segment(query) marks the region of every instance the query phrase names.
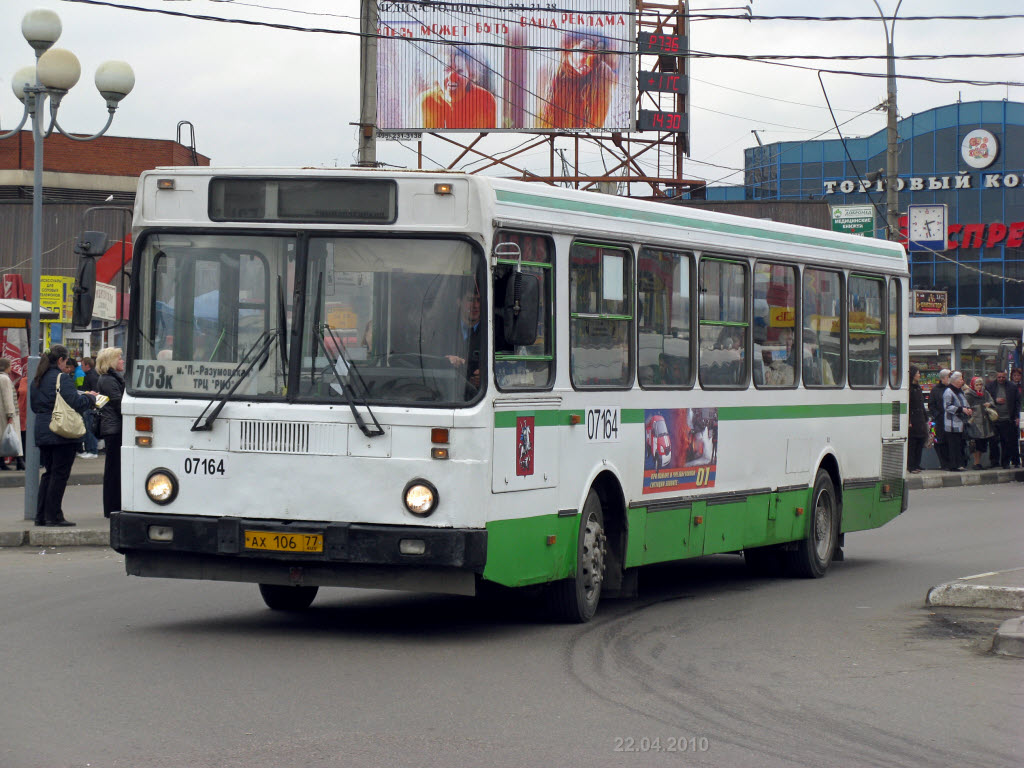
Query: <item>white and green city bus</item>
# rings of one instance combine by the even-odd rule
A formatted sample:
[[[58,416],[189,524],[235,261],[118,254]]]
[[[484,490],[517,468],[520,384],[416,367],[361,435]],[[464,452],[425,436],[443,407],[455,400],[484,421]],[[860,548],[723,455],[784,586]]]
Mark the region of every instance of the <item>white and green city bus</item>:
[[[905,509],[907,256],[898,244],[675,206],[472,175],[378,170],[164,168],[142,174],[136,202],[122,458],[122,509],[111,517],[111,542],[132,575],[255,582],[270,608],[308,607],[320,586],[351,586],[473,595],[486,582],[511,587],[538,585],[558,617],[588,621],[602,595],[630,593],[641,566],[717,553],[743,553],[752,566],[820,578],[841,554],[846,534],[883,525]]]

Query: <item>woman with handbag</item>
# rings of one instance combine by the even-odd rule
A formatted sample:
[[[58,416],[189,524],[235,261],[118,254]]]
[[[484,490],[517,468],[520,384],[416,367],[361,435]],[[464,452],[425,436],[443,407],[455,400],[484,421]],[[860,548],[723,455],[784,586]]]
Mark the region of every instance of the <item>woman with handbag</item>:
[[[981,463],[981,454],[988,452],[991,440],[995,437],[995,431],[992,422],[991,414],[995,414],[993,397],[986,391],[982,377],[976,377],[971,380],[970,388],[963,391],[968,405],[972,410],[972,414],[966,425],[966,432],[969,443],[969,449],[973,455],[975,471],[982,469]]]
[[[1,426],[5,431],[9,426],[20,439],[21,424],[14,384],[10,378],[11,360],[5,357],[0,359],[0,403],[3,407],[3,415],[7,421]],[[20,450],[15,456],[16,468],[20,470],[25,470],[23,455]],[[4,460],[0,457],[0,470],[9,470],[10,468]],[[5,453],[4,456],[10,456],[10,453]],[[14,450],[18,450],[16,446]]]
[[[121,466],[122,424],[121,402],[125,388],[125,383],[123,378],[124,364],[123,354],[121,348],[107,348],[100,352],[96,360],[96,370],[99,374],[97,387],[100,394],[108,397],[109,401],[99,410],[98,435],[105,441],[106,453],[103,482],[103,511],[105,517],[110,517],[111,512],[121,510]]]
[[[36,443],[40,451],[40,462],[45,471],[40,480],[35,526],[75,526],[74,522],[68,521],[64,518],[61,506],[77,448],[85,431],[81,414],[96,404],[94,395],[78,391],[73,377],[62,373],[69,354],[63,345],[54,345],[40,360],[30,392],[30,406],[36,415],[34,433]]]

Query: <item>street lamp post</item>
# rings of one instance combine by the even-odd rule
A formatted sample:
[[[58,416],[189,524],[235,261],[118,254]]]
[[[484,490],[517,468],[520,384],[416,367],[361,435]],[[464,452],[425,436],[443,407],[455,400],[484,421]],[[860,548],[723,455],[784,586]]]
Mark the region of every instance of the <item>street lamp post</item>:
[[[897,122],[897,95],[895,71],[894,38],[894,30],[897,16],[903,0],[899,0],[893,13],[891,23],[887,25],[885,15],[877,0],[873,0],[879,12],[885,31],[887,47],[887,151],[886,174],[886,217],[887,239],[898,240],[898,166],[897,151],[898,145]]]
[[[25,105],[21,121],[14,130],[0,135],[0,140],[18,135],[27,120],[31,119],[33,142],[33,203],[31,269],[32,303],[28,347],[28,369],[26,374],[31,380],[35,374],[42,349],[40,318],[40,297],[42,261],[42,185],[44,140],[56,130],[67,138],[77,141],[89,141],[102,136],[110,126],[119,103],[134,87],[134,75],[130,66],[124,62],[110,61],[101,64],[96,71],[95,83],[108,108],[108,121],[99,132],[87,137],[74,136],[66,132],[57,122],[57,113],[63,97],[78,81],[82,70],[77,58],[70,51],[52,47],[62,32],[61,18],[54,12],[45,8],[28,11],[22,21],[22,34],[35,52],[36,64],[18,69],[11,81],[15,96]],[[39,479],[39,455],[35,448],[35,413],[28,407],[26,422],[24,519],[36,518]],[[49,98],[50,125],[44,132],[44,110]]]

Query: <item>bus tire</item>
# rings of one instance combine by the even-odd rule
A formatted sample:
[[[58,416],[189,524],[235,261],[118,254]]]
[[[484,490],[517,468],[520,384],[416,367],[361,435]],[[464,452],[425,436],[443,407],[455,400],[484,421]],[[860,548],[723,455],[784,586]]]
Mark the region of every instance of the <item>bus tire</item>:
[[[838,541],[840,520],[837,498],[831,477],[825,469],[819,469],[814,484],[810,506],[811,512],[808,535],[791,550],[785,552],[787,569],[790,575],[803,578],[822,578],[831,564]]]
[[[549,607],[554,619],[569,623],[585,623],[594,616],[600,599],[605,572],[606,538],[602,505],[598,492],[593,487],[588,495],[582,511],[578,537],[576,571],[575,577],[556,582],[549,587],[548,598]]]
[[[273,610],[290,611],[301,611],[310,607],[318,592],[318,586],[291,586],[267,584],[259,584],[259,591],[267,607]]]

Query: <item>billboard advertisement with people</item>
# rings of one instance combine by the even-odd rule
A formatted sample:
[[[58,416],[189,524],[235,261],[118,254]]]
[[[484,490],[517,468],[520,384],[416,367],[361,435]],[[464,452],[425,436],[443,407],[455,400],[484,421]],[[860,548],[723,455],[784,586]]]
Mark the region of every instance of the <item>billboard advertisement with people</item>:
[[[634,49],[634,25],[630,0],[612,0],[598,11],[578,0],[528,6],[487,1],[475,4],[382,2],[379,7],[377,126],[381,132],[440,131],[596,130],[623,131],[631,129],[635,78],[629,53]]]

